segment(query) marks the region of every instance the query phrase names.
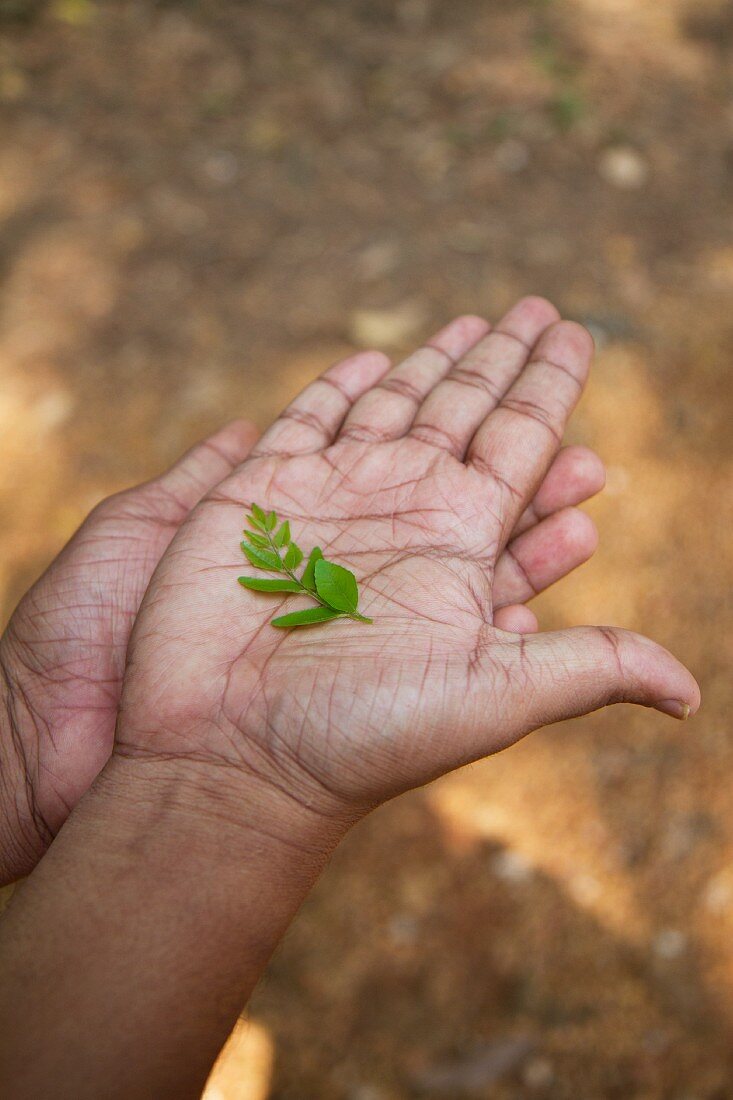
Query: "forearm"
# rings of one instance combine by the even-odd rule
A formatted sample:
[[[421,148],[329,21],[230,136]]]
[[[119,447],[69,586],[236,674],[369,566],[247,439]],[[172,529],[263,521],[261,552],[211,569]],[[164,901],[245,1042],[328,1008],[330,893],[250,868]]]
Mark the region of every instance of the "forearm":
[[[51,1094],[59,1099],[198,1097],[213,1061],[270,956],[346,826],[321,819],[279,792],[208,773],[206,781],[153,765],[114,760],[80,804],[35,872],[19,890],[0,924],[0,1082],[17,1100]]]

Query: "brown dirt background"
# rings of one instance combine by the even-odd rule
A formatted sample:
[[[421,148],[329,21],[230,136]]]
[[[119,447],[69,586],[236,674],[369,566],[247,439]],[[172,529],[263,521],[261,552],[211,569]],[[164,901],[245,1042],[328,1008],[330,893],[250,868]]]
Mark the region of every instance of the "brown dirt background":
[[[733,1096],[733,753],[730,730],[733,420],[733,6],[720,0],[339,0],[208,0],[164,3],[151,0],[0,0],[0,607],[3,617],[99,497],[151,474],[236,411],[264,424],[320,368],[357,345],[375,343],[398,355],[460,311],[495,316],[522,292],[542,292],[594,331],[601,354],[570,436],[597,448],[610,468],[608,490],[589,507],[603,538],[595,560],[537,602],[543,625],[588,621],[619,623],[649,633],[679,652],[703,683],[704,709],[686,728],[626,706],[547,730],[510,751],[386,807],[351,835],[277,954],[207,1093],[208,1100],[396,1100],[429,1097],[718,1100]]]

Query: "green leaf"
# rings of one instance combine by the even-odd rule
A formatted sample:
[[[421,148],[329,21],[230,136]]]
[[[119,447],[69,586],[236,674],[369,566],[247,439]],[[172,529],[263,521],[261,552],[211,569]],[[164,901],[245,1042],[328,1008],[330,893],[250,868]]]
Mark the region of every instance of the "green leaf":
[[[243,541],[240,546],[250,562],[256,567],[266,570],[282,572],[282,563],[277,555],[271,551],[254,547]]]
[[[330,606],[340,611],[351,614],[356,612],[358,601],[358,586],[354,575],[348,570],[334,563],[321,559],[315,563],[315,582],[318,595]]]
[[[273,537],[273,543],[278,547],[289,544],[291,539],[289,522],[285,520]]]
[[[251,507],[251,517],[248,517],[254,526],[266,532],[267,528],[267,518],[262,508],[253,503]]]
[[[364,623],[372,623],[357,610],[359,595],[357,582],[353,573],[339,565],[325,560],[319,546],[311,550],[300,580],[293,574],[304,558],[302,550],[292,539],[289,521],[285,519],[280,525],[275,511],[265,512],[259,505],[253,504],[248,520],[252,530],[245,530],[241,548],[250,563],[258,569],[281,574],[290,574],[288,579],[269,579],[243,576],[237,579],[245,589],[265,593],[307,593],[321,605],[277,617],[271,622],[274,627],[285,629],[319,624],[346,616]]]
[[[295,543],[291,542],[285,555],[284,562],[285,569],[293,571],[299,565],[303,558],[303,553],[299,546]]]
[[[302,591],[301,586],[297,582],[290,580],[279,580],[249,577],[239,577],[238,580],[243,587],[256,591],[267,592],[282,592],[297,593]]]
[[[245,531],[244,534],[246,539],[247,539],[254,545],[258,547],[269,547],[269,541],[265,536],[254,531]]]
[[[277,617],[271,621],[273,626],[284,629],[312,625],[332,620],[341,617],[341,612],[323,607],[315,607]]]
[[[315,590],[315,563],[323,558],[322,550],[318,547],[314,547],[309,556],[308,560],[301,578],[301,582],[304,587],[311,590]]]

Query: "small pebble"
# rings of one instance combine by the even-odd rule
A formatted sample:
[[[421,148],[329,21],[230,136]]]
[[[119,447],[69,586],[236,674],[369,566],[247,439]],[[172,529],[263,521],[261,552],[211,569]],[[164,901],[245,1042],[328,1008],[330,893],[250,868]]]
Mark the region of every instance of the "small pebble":
[[[547,1058],[541,1057],[531,1058],[524,1069],[523,1076],[524,1083],[530,1088],[535,1089],[544,1088],[552,1084],[555,1078],[555,1074],[551,1063]]]
[[[703,896],[703,904],[711,913],[722,914],[733,905],[733,883],[728,876],[719,874],[713,877],[708,883]]]
[[[619,146],[607,149],[601,156],[598,165],[599,174],[611,185],[623,190],[635,190],[641,188],[646,183],[649,173],[649,168],[647,163],[638,152],[631,148]]]
[[[582,905],[592,904],[600,897],[603,891],[602,885],[600,881],[592,875],[580,873],[572,877],[568,884],[569,893]]]
[[[233,153],[225,151],[210,154],[204,162],[203,167],[204,174],[213,183],[219,185],[226,185],[234,182],[238,174],[238,164],[237,159]]]
[[[658,933],[653,942],[653,947],[654,951],[658,957],[667,960],[673,960],[679,958],[684,952],[687,946],[687,937],[680,931],[676,929],[664,929]]]
[[[377,1085],[369,1084],[361,1084],[354,1087],[348,1094],[349,1100],[386,1100],[387,1093]]]
[[[391,918],[388,927],[388,934],[394,946],[399,947],[407,947],[411,946],[416,942],[418,935],[418,922],[414,917],[408,914],[397,914]]]
[[[529,149],[526,144],[515,139],[507,139],[498,145],[494,153],[494,159],[497,166],[503,171],[509,173],[517,173],[523,170],[529,162],[530,156]]]
[[[495,875],[504,881],[519,884],[526,883],[533,877],[534,871],[532,865],[520,853],[506,849],[496,854],[491,861],[491,866]]]

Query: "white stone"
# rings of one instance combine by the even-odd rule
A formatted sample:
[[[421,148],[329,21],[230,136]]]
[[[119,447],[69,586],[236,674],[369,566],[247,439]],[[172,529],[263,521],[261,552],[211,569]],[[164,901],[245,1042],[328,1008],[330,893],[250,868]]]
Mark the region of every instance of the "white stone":
[[[661,958],[667,960],[672,960],[680,957],[686,949],[687,945],[687,938],[679,929],[662,929],[656,936],[653,943],[653,947],[656,954]]]
[[[638,152],[631,147],[619,146],[607,149],[601,156],[598,165],[599,174],[613,186],[623,190],[635,190],[641,188],[646,183],[649,173],[649,165]]]
[[[495,875],[504,881],[520,884],[527,882],[533,877],[534,872],[532,866],[526,858],[518,852],[505,849],[495,855],[491,862],[492,869]]]

